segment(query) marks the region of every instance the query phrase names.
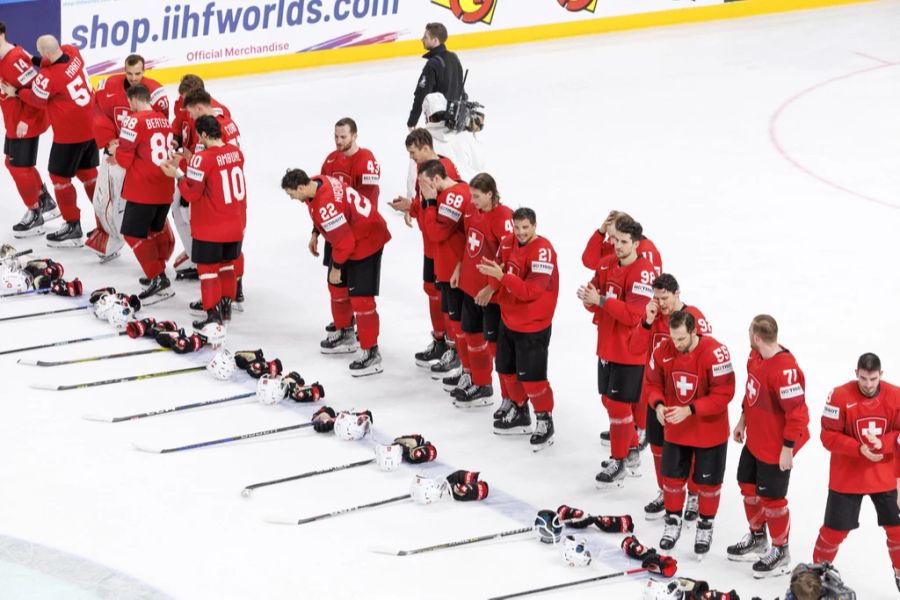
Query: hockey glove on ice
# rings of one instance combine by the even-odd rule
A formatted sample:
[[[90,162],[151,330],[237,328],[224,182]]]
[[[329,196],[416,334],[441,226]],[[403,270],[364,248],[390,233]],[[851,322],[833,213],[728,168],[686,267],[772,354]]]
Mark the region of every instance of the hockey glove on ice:
[[[396,438],[393,442],[401,445],[403,452],[403,458],[407,461],[414,464],[429,462],[435,460],[437,456],[437,451],[435,447],[421,435],[417,434],[412,434]]]
[[[311,420],[312,421],[314,430],[319,433],[333,432],[336,415],[335,411],[331,408],[327,406],[323,406],[314,413]]]
[[[601,516],[595,517],[595,522],[598,528],[609,533],[621,533],[623,532],[630,533],[634,531],[634,524],[631,515],[623,515],[621,516]]]
[[[489,488],[487,482],[479,481],[479,473],[462,470],[459,470],[447,476],[447,480],[450,485],[450,490],[454,499],[458,501],[473,501],[482,500],[488,496]]]
[[[563,504],[557,508],[557,514],[560,520],[564,522],[568,526],[578,529],[582,529],[588,527],[594,523],[594,518],[580,509]]]
[[[50,291],[55,295],[73,297],[81,296],[83,292],[83,286],[81,281],[77,278],[68,283],[63,279],[59,279],[53,282],[50,287]]]

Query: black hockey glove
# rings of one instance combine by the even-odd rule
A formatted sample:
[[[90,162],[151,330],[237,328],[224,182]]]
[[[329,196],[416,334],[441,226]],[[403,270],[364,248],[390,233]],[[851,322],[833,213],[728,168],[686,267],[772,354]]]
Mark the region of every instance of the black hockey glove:
[[[312,421],[314,430],[319,433],[327,433],[333,431],[336,417],[335,411],[331,408],[327,406],[323,406],[314,413],[311,420]]]
[[[190,336],[183,333],[177,337],[172,348],[173,351],[178,354],[185,354],[195,352],[199,350],[206,345],[206,341],[204,337],[195,333]]]
[[[95,290],[91,292],[89,300],[91,304],[95,304],[103,297],[109,294],[115,294],[116,292],[115,287],[108,287]]]
[[[264,361],[264,355],[261,349],[255,350],[239,351],[234,354],[235,365],[242,370],[247,370],[252,362],[259,361]]]
[[[416,464],[433,461],[437,458],[437,451],[435,447],[421,435],[417,434],[411,434],[406,436],[402,436],[395,439],[394,443],[401,445],[404,459],[411,463]]]
[[[479,481],[479,473],[462,470],[458,470],[446,477],[454,500],[461,501],[473,501],[482,500],[488,496],[489,488],[487,482]]]
[[[324,397],[324,389],[322,385],[317,382],[309,386],[299,386],[289,387],[289,397],[296,402],[314,402]]]
[[[656,554],[655,548],[650,547],[646,547],[633,535],[631,535],[622,540],[621,546],[624,552],[630,557],[638,560],[642,560],[651,555]]]
[[[81,296],[83,292],[83,286],[81,281],[77,278],[68,283],[63,279],[59,279],[53,282],[50,287],[51,293],[61,296],[74,297]]]
[[[273,361],[255,360],[249,364],[246,370],[251,377],[258,379],[262,377],[262,375],[267,374],[273,377],[282,373],[283,369],[280,359],[271,360]]]
[[[631,515],[623,515],[621,516],[599,516],[595,517],[595,522],[598,528],[609,533],[630,533],[634,531],[634,524]]]
[[[142,337],[155,337],[158,332],[153,329],[156,324],[156,320],[152,317],[148,317],[143,319],[129,322],[126,326],[126,333],[130,338],[135,339]]]
[[[647,569],[652,573],[663,575],[665,577],[672,577],[677,571],[677,561],[671,556],[658,554],[654,551],[642,559],[642,567]],[[700,596],[701,599],[707,596]]]
[[[582,529],[594,524],[594,517],[584,512],[583,510],[565,505],[560,505],[556,511],[559,518],[566,525],[578,529]]]

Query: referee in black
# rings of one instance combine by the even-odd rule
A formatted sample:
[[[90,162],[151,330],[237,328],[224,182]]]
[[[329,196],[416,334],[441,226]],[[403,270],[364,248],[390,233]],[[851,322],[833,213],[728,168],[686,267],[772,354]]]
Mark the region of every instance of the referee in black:
[[[458,57],[455,53],[448,51],[445,44],[448,38],[447,28],[442,23],[427,23],[422,39],[423,45],[427,51],[423,56],[427,61],[418,81],[415,91],[413,104],[407,124],[410,130],[415,129],[422,111],[423,100],[429,94],[435,92],[442,93],[448,102],[460,100],[463,94],[463,70]]]

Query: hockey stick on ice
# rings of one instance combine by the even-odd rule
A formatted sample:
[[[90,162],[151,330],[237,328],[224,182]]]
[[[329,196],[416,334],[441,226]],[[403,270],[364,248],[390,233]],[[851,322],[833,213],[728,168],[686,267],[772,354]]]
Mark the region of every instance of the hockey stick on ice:
[[[31,313],[0,318],[0,322],[17,320],[42,316],[85,310],[91,307],[91,305],[85,305],[83,306],[61,309]]]
[[[106,333],[93,336],[47,343],[43,344],[0,351],[0,355],[4,355],[61,346],[78,343],[105,339],[127,335],[125,331],[120,332]]]
[[[195,443],[183,446],[167,448],[162,448],[134,443],[133,445],[136,450],[152,453],[169,453],[193,449],[249,439],[289,431],[295,430],[312,426],[312,422],[305,423],[245,434],[214,440]]]
[[[106,380],[74,384],[51,384],[40,382],[31,384],[30,388],[37,389],[56,391],[64,391],[94,387],[115,384],[123,382],[136,381],[177,375],[202,371],[206,369],[205,365],[186,368],[148,373]]]
[[[602,575],[595,577],[549,586],[542,587],[506,595],[493,597],[488,600],[504,600],[560,589],[587,583],[594,582],[641,573],[650,571],[646,566]]]
[[[18,359],[18,364],[29,366],[46,367],[50,367],[84,363],[112,359],[150,354],[169,351],[169,348],[158,347],[156,348],[132,351],[103,355],[74,359],[55,361],[45,361],[30,359]]]
[[[311,471],[297,475],[248,485],[241,492],[242,496],[249,497],[252,493],[254,489],[297,480],[322,474],[325,474],[374,463],[376,459],[373,458],[361,461],[354,462],[332,467]]]
[[[491,540],[527,533],[533,531],[533,527],[523,527],[521,528],[459,540],[423,547],[405,550],[399,549],[394,549],[380,546],[371,548],[371,551],[378,553],[399,556],[405,556],[466,545]]]
[[[199,408],[206,407],[255,396],[255,392],[251,392],[218,399],[188,404],[130,415],[117,417],[108,417],[96,415],[85,415],[83,418],[87,420],[115,423],[144,418]]]
[[[270,523],[300,525],[364,509],[413,499],[408,493],[403,495],[390,498],[370,503],[342,509],[332,512],[299,519],[290,516],[274,515],[266,516],[265,521]]]
[[[0,294],[0,298],[11,298],[20,297],[28,295],[45,295],[50,293],[50,289],[31,289],[29,290]]]

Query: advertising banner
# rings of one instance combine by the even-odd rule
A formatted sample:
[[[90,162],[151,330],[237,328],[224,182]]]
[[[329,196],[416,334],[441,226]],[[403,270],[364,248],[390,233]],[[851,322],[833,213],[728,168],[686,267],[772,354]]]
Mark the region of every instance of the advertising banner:
[[[45,34],[60,35],[60,0],[0,0],[0,19],[7,27],[7,40],[12,43],[17,44],[33,55],[37,53],[35,43],[38,36]]]

